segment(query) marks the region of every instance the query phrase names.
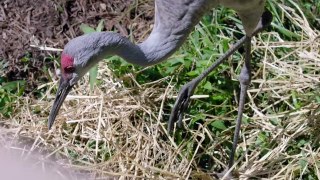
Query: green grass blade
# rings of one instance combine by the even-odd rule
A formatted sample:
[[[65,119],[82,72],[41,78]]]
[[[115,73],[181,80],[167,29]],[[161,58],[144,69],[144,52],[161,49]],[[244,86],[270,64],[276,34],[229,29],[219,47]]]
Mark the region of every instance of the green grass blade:
[[[98,65],[95,65],[95,66],[91,68],[89,72],[89,76],[90,90],[92,91],[96,82],[97,78],[98,70]]]
[[[104,20],[101,20],[98,25],[96,29],[96,32],[101,32],[103,30],[104,26]]]
[[[79,27],[82,32],[86,34],[94,32],[96,32],[94,28],[91,27],[86,24],[81,24],[80,27]]]

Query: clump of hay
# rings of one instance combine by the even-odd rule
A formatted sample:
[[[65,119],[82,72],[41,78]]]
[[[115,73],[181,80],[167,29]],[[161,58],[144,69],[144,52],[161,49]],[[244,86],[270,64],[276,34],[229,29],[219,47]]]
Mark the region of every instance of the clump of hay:
[[[57,86],[57,81],[49,82],[40,87],[49,89],[43,97],[37,100],[26,97],[20,98],[16,105],[19,110],[11,119],[4,119],[2,123],[6,129],[2,134],[7,139],[15,140],[14,145],[7,146],[10,148],[23,146],[29,152],[38,151],[44,154],[39,160],[51,159],[55,161],[64,160],[60,165],[90,174],[91,177],[103,179],[114,178],[169,179],[186,179],[190,177],[202,179],[213,178],[212,173],[206,173],[197,166],[201,148],[201,154],[209,154],[216,163],[215,167],[226,167],[225,163],[228,159],[228,155],[221,142],[231,140],[233,128],[229,128],[216,137],[206,125],[217,120],[234,121],[228,117],[221,117],[209,116],[204,125],[200,125],[198,129],[185,129],[192,137],[178,145],[166,131],[164,115],[164,104],[169,102],[166,100],[176,94],[173,84],[166,84],[164,79],[145,84],[139,84],[135,81],[134,76],[129,76],[134,84],[130,87],[124,87],[121,81],[116,78],[105,62],[101,62],[98,75],[99,85],[91,93],[88,84],[88,76],[85,76],[71,92],[61,109],[52,130],[48,131],[46,122],[53,100],[53,88]],[[255,39],[254,50],[265,53],[260,68],[254,75],[253,81],[248,93],[249,100],[246,106],[254,113],[243,117],[250,117],[251,121],[242,126],[242,140],[239,144],[239,156],[236,165],[240,178],[245,179],[252,177],[262,177],[278,179],[289,179],[295,176],[297,170],[303,174],[302,161],[320,177],[320,173],[318,168],[319,150],[315,145],[319,139],[318,133],[320,121],[319,98],[320,70],[320,31],[311,28],[301,12],[280,5],[288,19],[300,29],[301,42],[285,42],[276,32],[264,32]],[[305,142],[297,153],[289,151],[292,142],[299,141],[300,136],[307,136],[314,142]],[[205,138],[210,139],[211,145],[204,150],[201,145]],[[279,57],[277,51],[281,48],[287,48],[288,53]],[[272,142],[264,148],[258,143],[262,143],[266,140]],[[303,103],[298,107],[294,104],[296,97]],[[279,111],[279,104],[286,104],[287,109]],[[270,37],[268,41],[263,41],[263,36]],[[30,143],[25,143],[25,139],[29,139]],[[261,97],[269,97],[262,101]]]

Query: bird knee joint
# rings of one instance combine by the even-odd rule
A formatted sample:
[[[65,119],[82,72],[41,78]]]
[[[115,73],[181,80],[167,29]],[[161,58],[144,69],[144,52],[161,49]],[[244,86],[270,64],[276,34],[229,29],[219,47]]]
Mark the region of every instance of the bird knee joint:
[[[251,80],[251,78],[249,74],[245,74],[241,73],[240,76],[239,80],[242,85],[249,85]]]

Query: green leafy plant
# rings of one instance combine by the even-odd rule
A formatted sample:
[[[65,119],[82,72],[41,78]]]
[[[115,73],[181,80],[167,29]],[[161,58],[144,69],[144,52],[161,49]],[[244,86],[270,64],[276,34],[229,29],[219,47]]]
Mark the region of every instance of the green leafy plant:
[[[10,117],[14,111],[15,104],[17,100],[17,98],[23,94],[24,93],[25,85],[25,81],[16,81],[6,82],[4,77],[1,77],[0,75],[0,114],[1,114],[5,117]]]

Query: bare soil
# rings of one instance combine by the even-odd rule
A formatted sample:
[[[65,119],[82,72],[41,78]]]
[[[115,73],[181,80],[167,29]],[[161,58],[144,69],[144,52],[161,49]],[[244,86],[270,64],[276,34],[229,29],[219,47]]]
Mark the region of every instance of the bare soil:
[[[153,2],[147,2],[131,0],[40,0],[2,0],[0,3],[0,60],[5,62],[8,65],[4,73],[8,80],[27,80],[27,91],[34,89],[37,85],[36,81],[40,80],[44,81],[48,80],[43,70],[44,66],[52,70],[54,62],[51,58],[45,58],[52,56],[57,57],[60,53],[44,51],[38,49],[30,46],[32,44],[45,45],[49,47],[60,48],[62,49],[69,40],[84,33],[78,28],[82,23],[87,24],[95,28],[101,19],[105,20],[105,25],[104,30],[111,31],[116,31],[126,36],[130,35],[130,29],[134,28],[133,36],[138,42],[144,38],[142,33],[147,33],[153,20]]]

